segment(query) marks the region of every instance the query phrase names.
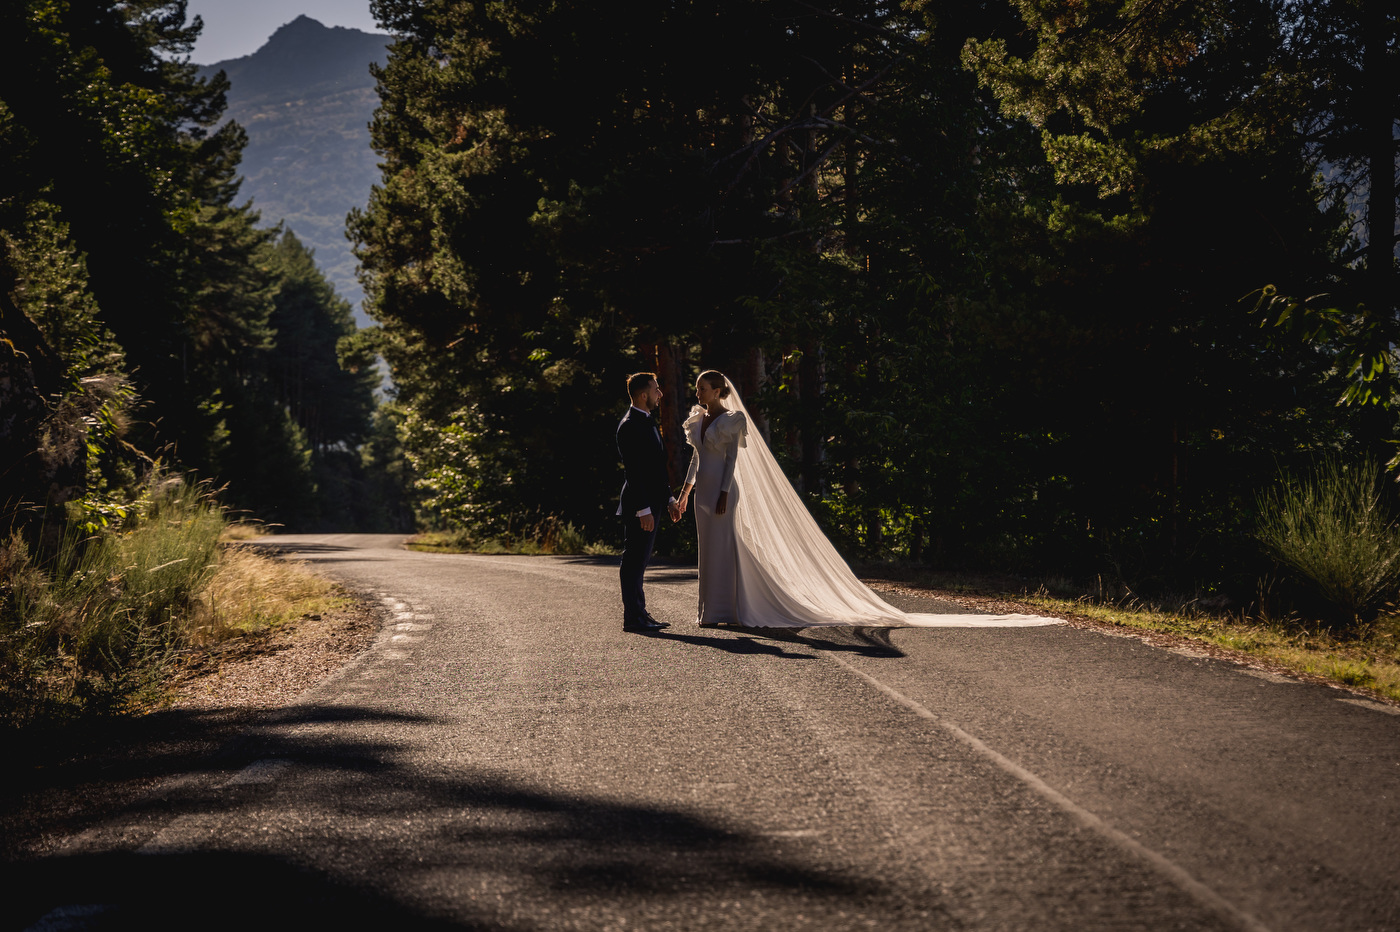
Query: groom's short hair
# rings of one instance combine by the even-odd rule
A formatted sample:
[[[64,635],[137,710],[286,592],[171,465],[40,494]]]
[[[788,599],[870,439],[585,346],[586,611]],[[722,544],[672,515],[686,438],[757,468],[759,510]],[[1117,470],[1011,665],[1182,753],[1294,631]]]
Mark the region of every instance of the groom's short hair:
[[[652,372],[639,372],[628,376],[627,381],[627,390],[629,399],[635,398],[639,394],[643,392],[647,389],[649,383],[656,380],[656,374]]]

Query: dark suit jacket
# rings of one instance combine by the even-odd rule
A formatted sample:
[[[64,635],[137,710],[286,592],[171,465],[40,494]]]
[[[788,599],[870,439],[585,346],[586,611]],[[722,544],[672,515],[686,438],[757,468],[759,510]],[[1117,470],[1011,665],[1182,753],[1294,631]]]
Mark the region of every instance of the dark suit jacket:
[[[650,507],[654,515],[659,517],[665,512],[671,497],[666,451],[653,417],[644,416],[630,406],[616,431],[616,444],[624,466],[625,479],[620,498],[620,511],[623,516],[632,516],[642,509]]]

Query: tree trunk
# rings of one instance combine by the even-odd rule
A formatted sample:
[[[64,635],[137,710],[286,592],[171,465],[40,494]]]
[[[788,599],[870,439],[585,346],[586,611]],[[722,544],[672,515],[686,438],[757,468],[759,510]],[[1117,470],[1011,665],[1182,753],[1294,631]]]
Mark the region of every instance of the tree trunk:
[[[689,413],[691,389],[688,356],[686,349],[664,340],[655,347],[656,373],[663,397],[658,419],[661,432],[667,447],[669,471],[673,488],[683,483],[688,466],[691,449],[684,438],[683,423]]]
[[[821,343],[813,339],[803,349],[798,371],[801,435],[801,472],[802,492],[810,494],[821,494],[822,465],[825,451],[821,426],[821,409],[824,378]]]
[[[770,428],[757,396],[763,384],[764,354],[761,348],[751,346],[740,361],[737,374],[729,376],[740,392],[743,401],[750,414],[752,422],[751,428],[756,431],[771,447]]]

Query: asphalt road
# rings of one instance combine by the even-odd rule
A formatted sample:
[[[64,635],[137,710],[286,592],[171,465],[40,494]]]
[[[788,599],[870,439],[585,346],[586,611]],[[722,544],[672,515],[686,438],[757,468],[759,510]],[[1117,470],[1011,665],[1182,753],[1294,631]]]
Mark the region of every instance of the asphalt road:
[[[383,601],[394,615],[375,647],[269,724],[232,743],[210,764],[169,778],[147,799],[70,840],[63,853],[11,873],[11,925],[21,928],[214,927],[553,929],[1381,930],[1400,926],[1400,716],[1339,691],[1245,672],[1231,665],[1066,626],[806,632],[777,637],[693,627],[694,569],[658,567],[647,578],[652,613],[676,624],[661,636],[621,632],[615,565],[603,559],[432,555],[404,551],[388,536],[277,537],[273,543]],[[912,598],[900,607],[935,612],[957,608]]]

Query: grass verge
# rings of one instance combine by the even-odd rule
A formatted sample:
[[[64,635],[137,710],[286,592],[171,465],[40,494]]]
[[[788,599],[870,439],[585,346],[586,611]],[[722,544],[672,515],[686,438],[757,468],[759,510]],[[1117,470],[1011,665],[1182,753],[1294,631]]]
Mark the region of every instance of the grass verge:
[[[466,530],[430,531],[416,535],[405,542],[406,548],[425,552],[527,555],[616,555],[621,551],[609,545],[588,541],[580,530],[570,523],[561,523],[554,519],[549,519],[522,535],[483,537]]]
[[[106,529],[88,536],[70,532],[55,553],[35,555],[18,535],[0,543],[0,724],[18,727],[149,709],[159,705],[183,655],[267,631],[293,618],[329,611],[348,600],[328,583],[298,568],[221,541],[227,526],[219,504],[197,486],[175,479],[162,479],[147,489],[120,529]]]
[[[347,607],[352,600],[329,581],[310,573],[303,564],[276,559],[246,547],[228,546],[222,549],[217,569],[200,595],[205,610],[204,623],[189,629],[186,639],[192,648],[274,629],[291,620],[306,616],[323,614]]]
[[[1362,690],[1392,702],[1400,702],[1400,615],[1385,615],[1358,628],[1338,630],[1297,617],[1272,618],[1210,610],[1193,601],[1178,605],[1147,603],[1129,596],[1118,600],[1078,590],[1065,580],[1050,580],[1032,587],[1023,581],[1000,578],[932,573],[871,566],[862,568],[861,577],[886,579],[953,598],[963,597],[1012,603],[1023,611],[1050,615],[1093,626],[1117,628],[1148,634],[1160,634],[1214,648],[1233,659],[1281,669],[1351,689]]]

